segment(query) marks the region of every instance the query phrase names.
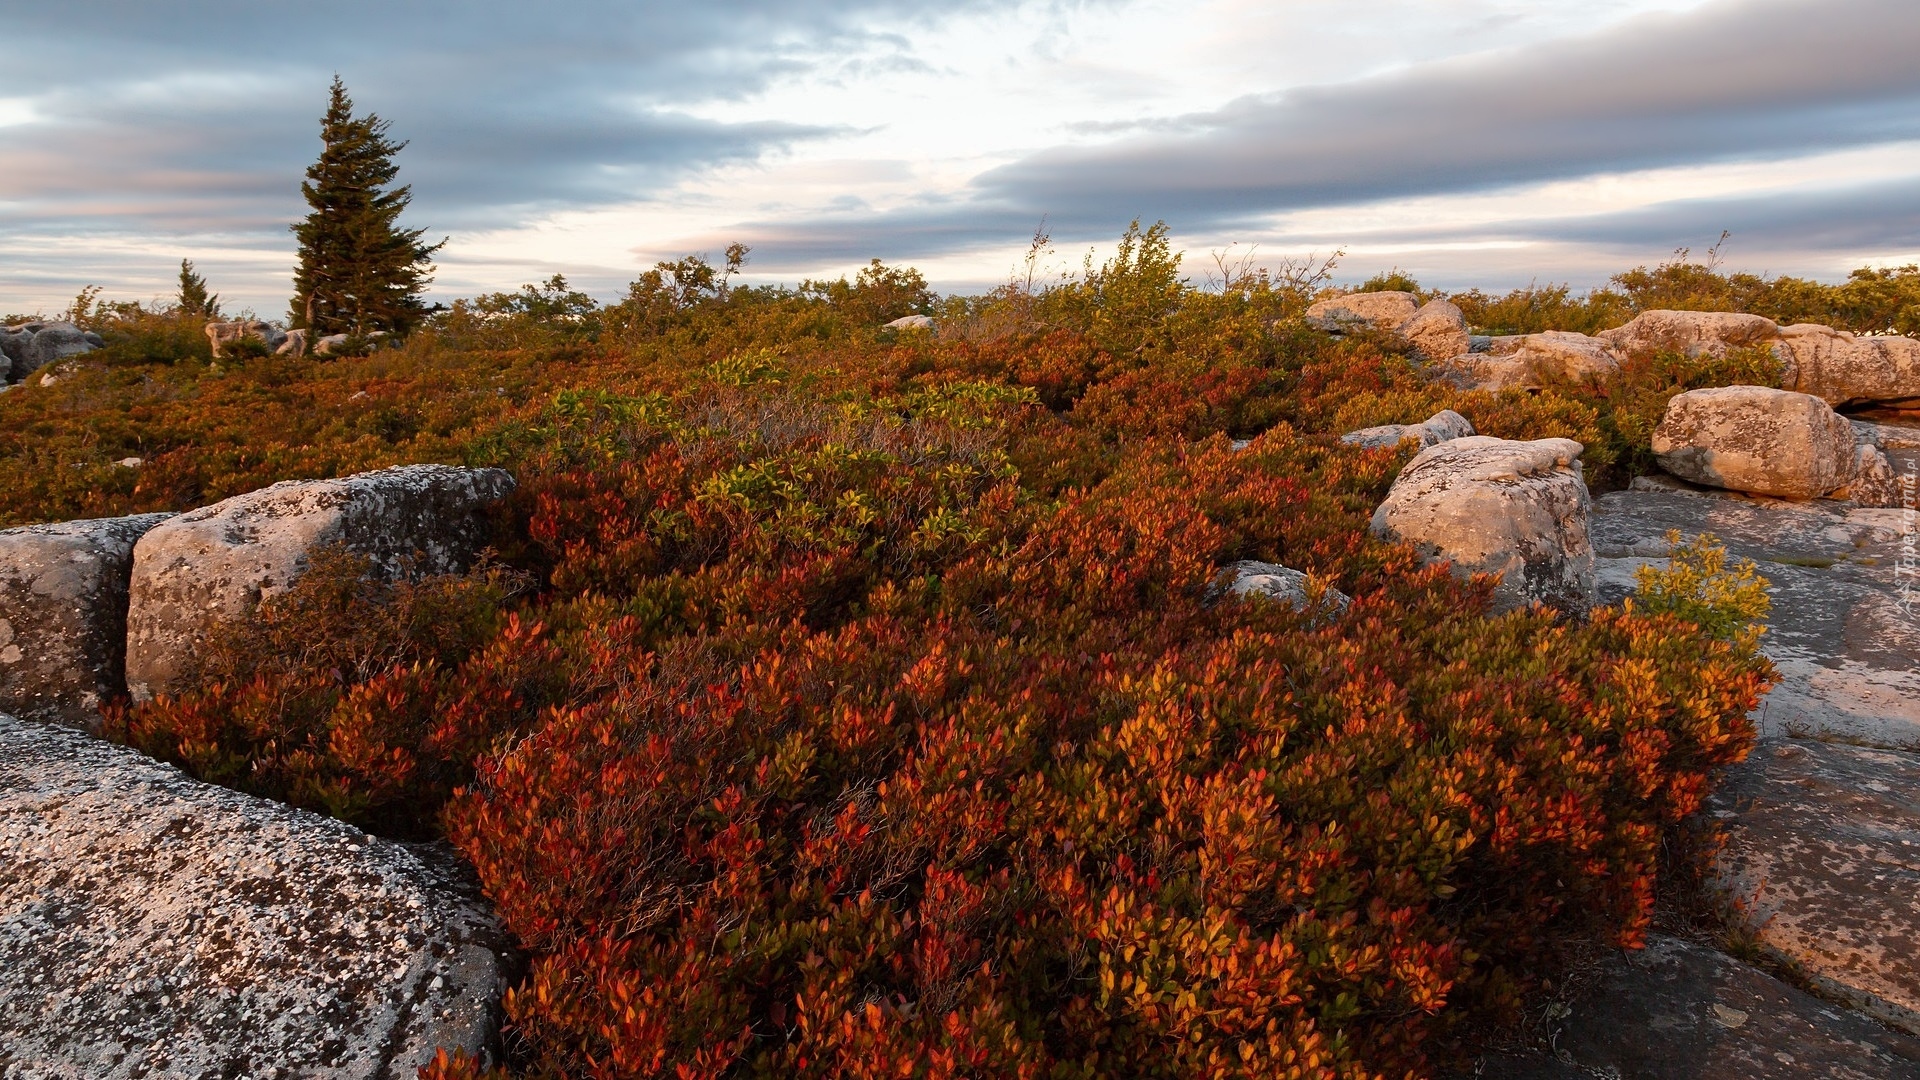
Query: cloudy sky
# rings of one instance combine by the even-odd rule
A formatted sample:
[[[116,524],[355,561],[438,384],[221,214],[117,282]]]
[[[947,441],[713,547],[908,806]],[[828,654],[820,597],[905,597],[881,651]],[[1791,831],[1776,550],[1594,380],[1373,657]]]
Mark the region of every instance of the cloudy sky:
[[[444,298],[515,286],[556,272],[608,299],[653,260],[749,243],[754,281],[838,275],[873,257],[920,266],[940,288],[970,291],[1005,279],[1044,216],[1064,270],[1137,217],[1167,220],[1196,272],[1218,251],[1266,262],[1341,249],[1346,279],[1396,265],[1438,285],[1599,284],[1610,272],[1733,234],[1724,256],[1736,268],[1834,278],[1855,265],[1920,261],[1920,6],[1912,0],[768,0],[329,0],[0,0],[0,38],[9,44],[0,91],[0,313],[58,309],[85,283],[125,300],[167,294],[180,257],[192,257],[226,298],[273,318],[286,310],[300,173],[318,151],[317,122],[333,74],[410,144],[398,160],[417,193],[410,221],[447,237],[434,294]]]

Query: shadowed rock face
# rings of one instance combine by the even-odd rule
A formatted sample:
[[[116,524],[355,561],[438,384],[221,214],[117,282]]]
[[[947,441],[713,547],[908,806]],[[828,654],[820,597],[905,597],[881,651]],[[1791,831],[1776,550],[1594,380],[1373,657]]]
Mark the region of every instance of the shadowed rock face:
[[[0,1076],[98,1080],[146,1076],[410,1077],[441,1046],[484,1052],[494,1039],[496,1003],[504,983],[503,936],[487,911],[455,874],[453,859],[369,837],[339,822],[191,780],[173,768],[71,730],[0,718]]]
[[[1571,1013],[1558,1023],[1552,1042],[1565,1060],[1515,1054],[1494,1057],[1480,1075],[1486,1080],[1543,1080],[1605,1076],[1646,1080],[1878,1080],[1920,1074],[1920,1041],[1832,1005],[1715,951],[1673,938],[1653,937],[1645,951],[1615,955],[1607,963],[1596,985],[1572,1005]]]
[[[1849,484],[1856,466],[1855,437],[1851,424],[1818,397],[1762,387],[1734,386],[1689,391],[1673,397],[1652,437],[1652,448],[1663,469],[1694,483],[1744,492],[1799,499],[1817,498]]]
[[[1503,575],[1494,597],[1501,608],[1521,607],[1537,601],[1566,610],[1583,612],[1591,605],[1594,586],[1594,554],[1588,538],[1589,495],[1578,467],[1582,445],[1566,438],[1516,442],[1478,435],[1437,444],[1421,452],[1401,473],[1371,522],[1375,534],[1416,544],[1432,558],[1450,560],[1457,574],[1487,573]]]
[[[133,549],[138,538],[173,515],[153,514],[122,518],[89,520],[0,530],[0,710],[31,720],[69,724],[97,733],[101,703],[124,693],[124,664],[128,594]]]
[[[482,509],[511,492],[513,479],[502,470],[416,464],[332,480],[284,482],[175,517],[143,537],[135,548],[130,593],[126,671],[128,690],[136,701],[177,689],[188,659],[216,623],[246,615],[264,599],[285,591],[303,573],[311,551],[332,543],[371,558],[386,573],[445,573],[463,569],[476,556],[485,537]]]
[[[65,322],[32,322],[9,328],[0,336],[0,350],[11,362],[7,371],[0,373],[17,382],[45,366],[67,357],[89,352],[104,345],[104,340],[97,334]]]

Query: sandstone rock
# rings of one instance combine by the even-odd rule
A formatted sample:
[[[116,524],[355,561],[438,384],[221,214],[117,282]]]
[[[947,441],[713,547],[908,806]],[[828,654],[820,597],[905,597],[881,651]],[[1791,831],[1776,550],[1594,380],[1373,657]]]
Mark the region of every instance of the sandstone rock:
[[[1851,417],[1850,421],[1854,428],[1856,441],[1869,443],[1883,450],[1920,450],[1920,429],[1906,424],[1891,424]]]
[[[1818,397],[1762,387],[1736,386],[1693,390],[1674,396],[1652,437],[1652,449],[1664,469],[1696,484],[1802,500],[1822,496],[1849,483],[1855,465],[1854,436],[1850,424]]]
[[[244,615],[264,599],[284,591],[303,572],[308,555],[320,545],[335,544],[374,559],[384,573],[447,573],[468,565],[484,541],[483,507],[511,492],[513,479],[502,470],[415,464],[331,480],[284,482],[175,517],[143,537],[135,548],[128,622],[127,682],[135,701],[176,690],[192,653],[215,623]]]
[[[1557,378],[1578,382],[1588,378],[1605,376],[1617,368],[1620,359],[1610,344],[1598,338],[1575,333],[1553,331],[1541,333],[1494,338],[1485,352],[1456,355],[1444,363],[1446,376],[1463,388],[1496,391],[1510,389],[1539,389],[1548,379]]]
[[[1444,410],[1418,425],[1406,424],[1384,425],[1362,429],[1344,434],[1340,439],[1344,443],[1370,448],[1393,447],[1408,439],[1417,440],[1423,448],[1475,434],[1471,422],[1453,410]]]
[[[336,821],[189,779],[174,768],[74,731],[0,718],[0,1073],[16,1078],[265,1077],[361,1078],[410,1076],[442,1046],[485,1053],[495,1038],[497,1000],[509,976],[502,932],[448,854],[377,839]]]
[[[1238,562],[1229,568],[1232,578],[1225,591],[1231,596],[1263,598],[1285,604],[1301,610],[1310,608],[1316,594],[1308,574],[1277,564],[1249,560]],[[1336,612],[1344,611],[1351,599],[1340,591],[1329,586],[1319,588],[1320,598]]]
[[[936,325],[935,320],[928,316],[919,314],[913,314],[885,323],[883,328],[897,331],[914,330],[933,330]]]
[[[1772,350],[1785,366],[1784,385],[1789,389],[1823,398],[1836,407],[1869,404],[1891,405],[1920,403],[1920,340],[1903,337],[1860,337],[1819,324],[1796,324],[1780,328]]]
[[[1435,299],[1426,303],[1395,329],[1399,336],[1408,341],[1422,358],[1435,362],[1469,352],[1472,345],[1464,315],[1457,306],[1443,299]]]
[[[1569,611],[1586,611],[1594,593],[1594,554],[1588,538],[1589,496],[1577,461],[1583,447],[1572,440],[1554,439],[1520,442],[1473,436],[1438,444],[1421,452],[1406,466],[1372,519],[1372,531],[1383,537],[1416,544],[1431,557],[1450,560],[1456,574],[1489,573],[1503,576],[1495,595],[1497,605],[1505,610],[1537,601]]]
[[[275,350],[275,355],[285,355],[295,357],[301,357],[306,355],[309,332],[306,328],[286,330],[286,338]]]
[[[1772,344],[1778,334],[1778,325],[1761,316],[1740,313],[1652,310],[1643,312],[1623,326],[1596,335],[1623,355],[1639,355],[1662,351],[1675,351],[1691,356],[1724,356],[1732,349]]]
[[[1669,937],[1652,936],[1645,950],[1609,957],[1593,987],[1572,1004],[1570,1013],[1556,1022],[1550,1039],[1559,1056],[1497,1054],[1478,1075],[1509,1080],[1600,1077],[1646,1080],[1881,1080],[1892,1077],[1920,1075],[1920,1041],[1812,996],[1754,968],[1705,947]]]
[[[98,733],[100,704],[123,694],[128,591],[133,549],[137,539],[172,515],[150,514],[133,517],[79,521],[0,530],[0,710],[31,720],[64,723]]]
[[[22,357],[13,364],[13,377],[17,382],[45,366],[68,357],[86,353],[103,346],[105,342],[98,334],[83,330],[71,323],[59,323],[31,324],[40,326],[25,343]]]
[[[313,355],[318,356],[329,356],[343,349],[349,339],[349,334],[333,334],[321,337],[313,344]]]
[[[1394,332],[1417,313],[1421,305],[1413,293],[1395,291],[1354,293],[1317,301],[1308,308],[1304,319],[1310,326],[1333,333],[1341,333],[1367,329]]]
[[[213,356],[217,359],[226,355],[227,348],[246,338],[251,338],[261,341],[271,352],[281,347],[287,339],[287,332],[271,324],[256,319],[224,322],[209,322],[204,329],[211,344]]]
[[[1851,479],[1846,486],[1832,493],[1832,498],[1849,500],[1857,506],[1873,508],[1896,508],[1904,505],[1899,479],[1885,453],[1877,446],[1864,443],[1856,446]]]
[[[1711,804],[1726,828],[1727,843],[1717,862],[1717,877],[1741,908],[1739,917],[1765,950],[1786,961],[1825,992],[1909,1033],[1920,1032],[1920,754],[1795,739],[1761,746],[1744,768],[1734,770]]]

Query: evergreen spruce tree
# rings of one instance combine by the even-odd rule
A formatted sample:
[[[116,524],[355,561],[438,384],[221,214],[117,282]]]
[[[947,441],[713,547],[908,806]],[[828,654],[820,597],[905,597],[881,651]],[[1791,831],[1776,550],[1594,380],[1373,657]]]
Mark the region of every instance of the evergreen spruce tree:
[[[408,332],[426,310],[420,298],[431,278],[431,256],[445,244],[423,244],[424,229],[401,229],[397,220],[412,198],[410,186],[389,187],[399,171],[392,157],[407,144],[388,140],[389,123],[372,114],[356,118],[343,82],[336,75],[321,132],[323,148],[320,158],[307,169],[302,192],[312,211],[292,227],[300,246],[290,321],[294,327],[308,328],[317,336],[339,333]]]
[[[177,306],[180,314],[217,320],[219,316],[218,296],[208,294],[206,279],[196,272],[191,261],[184,258],[181,263]]]

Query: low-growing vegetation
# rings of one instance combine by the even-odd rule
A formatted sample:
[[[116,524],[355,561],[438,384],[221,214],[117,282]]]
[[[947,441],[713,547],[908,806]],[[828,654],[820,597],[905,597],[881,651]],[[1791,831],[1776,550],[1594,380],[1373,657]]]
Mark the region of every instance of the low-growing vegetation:
[[[112,733],[203,776],[403,837],[445,836],[470,861],[531,966],[506,1001],[513,1074],[600,1077],[1396,1077],[1429,1075],[1517,1016],[1564,961],[1596,943],[1638,941],[1650,922],[1666,839],[1752,741],[1746,714],[1772,677],[1751,633],[1752,587],[1699,547],[1634,605],[1567,621],[1542,610],[1490,615],[1488,581],[1461,582],[1368,535],[1367,519],[1410,452],[1344,447],[1340,431],[1458,408],[1485,434],[1581,439],[1598,483],[1639,469],[1663,393],[1729,376],[1763,380],[1762,359],[1652,358],[1599,385],[1468,395],[1427,382],[1409,358],[1369,339],[1332,341],[1297,320],[1320,283],[1296,275],[1241,275],[1212,292],[1189,287],[1157,226],[1130,232],[1117,258],[1067,283],[942,300],[913,272],[874,264],[852,281],[746,288],[700,259],[662,265],[607,307],[554,280],[455,306],[395,349],[330,361],[253,358],[215,371],[178,316],[125,310],[96,317],[111,345],[54,385],[0,396],[0,517],[10,523],[194,506],[276,481],[422,460],[507,466],[519,477],[488,560],[466,575],[385,583],[338,551],[205,651],[197,693],[113,712]],[[1217,598],[1222,567],[1246,558],[1304,569],[1354,598],[1346,612]],[[882,322],[931,311],[945,330],[893,333]],[[474,1062],[443,1059],[429,1075],[478,1077]]]

